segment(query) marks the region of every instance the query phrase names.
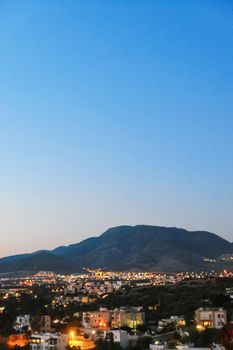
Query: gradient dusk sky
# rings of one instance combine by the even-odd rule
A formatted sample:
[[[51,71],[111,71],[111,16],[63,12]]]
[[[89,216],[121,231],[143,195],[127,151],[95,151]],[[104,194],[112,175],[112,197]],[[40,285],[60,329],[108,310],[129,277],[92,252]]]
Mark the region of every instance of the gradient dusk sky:
[[[233,241],[233,2],[225,0],[140,0],[25,0],[16,1],[0,0],[0,186],[0,256],[37,250],[77,242],[86,237],[99,234],[111,226],[126,224],[149,224],[209,230]]]

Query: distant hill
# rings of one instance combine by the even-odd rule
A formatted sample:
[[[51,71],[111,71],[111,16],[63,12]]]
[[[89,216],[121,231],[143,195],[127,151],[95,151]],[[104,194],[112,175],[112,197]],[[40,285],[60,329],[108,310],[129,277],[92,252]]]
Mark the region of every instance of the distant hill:
[[[27,271],[48,271],[61,272],[72,271],[73,267],[73,263],[69,261],[48,251],[44,251],[40,252],[36,252],[31,254],[16,255],[16,256],[0,259],[0,273],[10,272]]]
[[[217,259],[224,254],[233,254],[233,244],[215,234],[204,231],[195,231],[191,232],[183,229],[143,225],[135,226],[120,226],[111,228],[98,237],[89,238],[79,243],[66,246],[59,247],[51,251],[41,251],[30,254],[19,255],[0,259],[0,273],[6,272],[23,271],[28,270],[33,271],[46,270],[53,271],[70,272],[81,271],[83,267],[96,268],[102,268],[112,270],[150,271],[173,272],[214,268],[222,268],[226,267],[226,262],[219,261],[214,265],[204,261],[204,258],[210,258]]]

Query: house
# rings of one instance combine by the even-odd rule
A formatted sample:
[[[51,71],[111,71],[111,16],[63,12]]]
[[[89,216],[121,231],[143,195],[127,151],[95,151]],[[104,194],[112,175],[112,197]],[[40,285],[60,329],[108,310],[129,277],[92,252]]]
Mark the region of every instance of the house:
[[[219,329],[223,327],[227,322],[227,318],[226,311],[221,308],[200,308],[195,311],[195,321],[197,325],[197,329],[201,331],[202,330],[206,328],[214,328]]]
[[[158,332],[159,331],[163,330],[166,326],[171,325],[175,325],[176,327],[180,327],[185,326],[186,323],[184,317],[175,316],[171,316],[171,317],[167,319],[163,319],[159,320],[157,330],[158,328]]]
[[[134,335],[126,333],[128,332],[123,330],[117,329],[111,329],[113,330],[104,331],[104,337],[105,341],[109,342],[113,342],[119,344],[123,349],[128,348],[130,348],[136,346],[137,341],[139,337],[135,333]]]
[[[55,350],[66,350],[68,345],[69,345],[69,336],[66,334],[57,334],[47,333],[44,333],[40,334],[34,334],[30,337],[29,342],[29,349],[32,350],[48,350],[46,349]]]
[[[105,340],[111,342],[117,343],[123,348],[124,348],[128,347],[129,343],[129,337],[126,331],[120,330],[109,330],[111,331],[106,331],[104,334]]]
[[[21,315],[16,317],[16,320],[13,326],[14,329],[18,332],[25,332],[31,329],[30,320],[30,315]]]

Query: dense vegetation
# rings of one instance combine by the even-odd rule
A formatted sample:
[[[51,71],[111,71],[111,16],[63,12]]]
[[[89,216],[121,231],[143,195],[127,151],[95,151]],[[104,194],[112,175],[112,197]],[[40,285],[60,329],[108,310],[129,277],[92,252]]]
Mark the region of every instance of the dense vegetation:
[[[186,319],[192,321],[194,314],[194,310],[199,307],[223,307],[227,309],[229,318],[232,316],[232,303],[230,297],[224,294],[225,289],[229,287],[233,287],[233,279],[224,278],[212,279],[204,280],[190,280],[184,281],[176,285],[156,286],[137,288],[125,288],[117,293],[111,294],[106,298],[99,300],[100,305],[108,307],[118,307],[123,305],[138,306],[138,305],[143,306],[148,316],[148,320],[157,320],[161,318],[169,317],[172,315],[185,316]],[[150,310],[154,305],[156,310]]]

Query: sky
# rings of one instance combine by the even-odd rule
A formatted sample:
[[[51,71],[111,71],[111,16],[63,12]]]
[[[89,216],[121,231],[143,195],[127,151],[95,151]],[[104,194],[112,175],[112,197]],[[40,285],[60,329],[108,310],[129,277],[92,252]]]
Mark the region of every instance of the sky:
[[[233,242],[233,31],[233,2],[225,0],[142,0],[40,0],[0,1],[0,233],[1,237],[0,256],[53,248],[65,244],[75,243],[87,237],[100,234],[111,226],[145,224],[182,227],[191,230],[210,230]]]

